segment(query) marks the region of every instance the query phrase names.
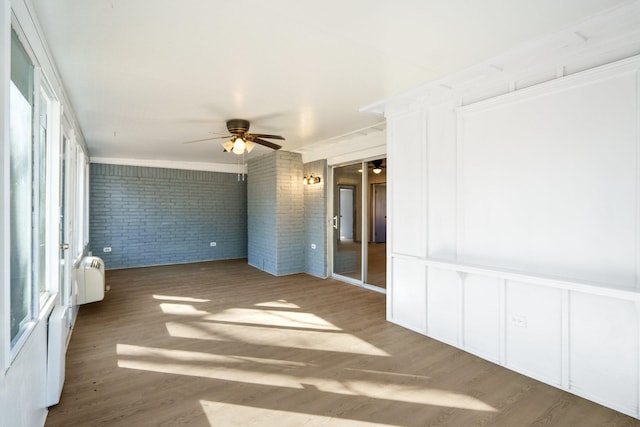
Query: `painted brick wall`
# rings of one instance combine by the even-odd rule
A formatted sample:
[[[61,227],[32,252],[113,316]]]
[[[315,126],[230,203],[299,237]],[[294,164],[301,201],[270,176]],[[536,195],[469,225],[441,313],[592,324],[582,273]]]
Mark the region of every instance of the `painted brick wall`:
[[[320,160],[304,164],[303,170],[304,176],[308,176],[312,175],[321,177],[321,182],[318,184],[304,186],[304,250],[305,272],[312,275],[323,278],[328,277],[327,266],[327,249],[326,244],[327,222],[327,188],[326,184],[327,170],[327,160]],[[312,244],[315,245],[315,249],[310,248]]]
[[[288,152],[277,152],[276,160],[277,170],[277,222],[278,228],[277,251],[278,257],[277,261],[278,275],[292,274],[305,271],[304,252],[304,216],[303,167],[301,154]]]
[[[248,176],[249,174],[247,207],[248,213],[248,258],[249,264],[275,275],[285,275],[305,271],[304,252],[304,196],[302,186],[302,162],[300,154],[283,151],[277,151],[248,161]]]
[[[277,196],[276,187],[277,183],[276,152],[273,152],[248,161],[247,210],[248,248],[248,264],[275,275],[277,271]]]
[[[243,258],[247,256],[247,182],[238,182],[236,174],[172,169],[100,164],[91,164],[90,185],[90,247],[94,254],[102,258],[108,269],[171,264],[223,259]],[[103,247],[112,247],[112,253],[103,253]],[[212,241],[218,244],[214,247],[209,246]]]

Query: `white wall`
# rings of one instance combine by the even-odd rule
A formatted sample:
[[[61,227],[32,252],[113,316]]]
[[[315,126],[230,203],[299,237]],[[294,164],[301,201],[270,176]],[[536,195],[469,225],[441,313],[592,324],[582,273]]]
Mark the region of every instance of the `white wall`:
[[[626,66],[605,67],[542,84],[459,109],[457,212],[459,222],[457,240],[458,261],[620,286],[635,286],[637,263],[637,179],[637,63]]]
[[[389,193],[388,320],[465,350],[519,372],[636,417],[640,417],[640,312],[640,55],[640,2],[634,2],[626,7],[509,54],[371,107],[387,116]],[[590,44],[569,48],[561,43],[577,31],[588,37]],[[540,58],[536,69],[529,67],[531,57]]]

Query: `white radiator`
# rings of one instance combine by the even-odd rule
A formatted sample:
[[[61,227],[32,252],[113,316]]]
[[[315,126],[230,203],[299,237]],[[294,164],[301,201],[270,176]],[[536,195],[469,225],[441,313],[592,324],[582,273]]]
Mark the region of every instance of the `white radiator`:
[[[65,359],[67,339],[69,332],[69,311],[66,307],[60,306],[56,306],[49,317],[48,324],[47,376],[46,399],[46,406],[52,406],[59,402],[63,386],[65,375]]]
[[[83,258],[76,271],[77,295],[77,304],[83,304],[103,300],[106,291],[105,278],[105,268],[103,260],[98,257],[88,256]]]

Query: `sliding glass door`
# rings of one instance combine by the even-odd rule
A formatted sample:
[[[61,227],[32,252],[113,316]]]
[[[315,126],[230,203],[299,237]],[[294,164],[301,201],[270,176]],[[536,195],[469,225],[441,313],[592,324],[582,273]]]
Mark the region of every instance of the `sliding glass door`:
[[[386,286],[386,163],[384,159],[360,162],[333,167],[333,208],[332,247],[333,275],[341,280],[383,291]]]
[[[334,168],[333,173],[334,210],[333,225],[333,273],[357,281],[361,281],[362,273],[361,255],[362,251],[362,243],[360,222],[361,214],[361,197],[362,191],[361,175],[358,171],[361,167],[359,163]]]

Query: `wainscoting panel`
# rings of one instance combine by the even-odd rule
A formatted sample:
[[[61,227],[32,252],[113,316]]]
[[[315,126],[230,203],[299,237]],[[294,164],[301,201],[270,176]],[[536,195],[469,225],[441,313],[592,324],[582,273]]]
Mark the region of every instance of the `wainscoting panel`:
[[[460,345],[462,320],[462,298],[461,277],[454,271],[432,267],[428,267],[427,286],[428,291],[427,298],[427,322],[429,335],[439,340],[458,346]]]
[[[543,379],[547,382],[557,386],[562,384],[562,291],[554,288],[534,285],[517,281],[507,281],[506,294],[506,366],[518,371]]]
[[[638,413],[638,389],[639,385],[638,358],[638,302],[592,295],[573,291],[570,296],[570,352],[570,386],[572,390],[626,413]]]
[[[478,275],[466,274],[463,286],[464,294],[464,344],[469,351],[495,362],[500,362],[501,346],[501,328],[504,318],[502,309],[504,281],[500,279]]]
[[[426,306],[426,267],[421,263],[417,263],[412,260],[394,257],[391,264],[392,272],[392,279],[394,283],[398,283],[401,285],[392,289],[390,297],[392,318],[394,322],[420,333],[426,333],[426,320],[425,316]]]

